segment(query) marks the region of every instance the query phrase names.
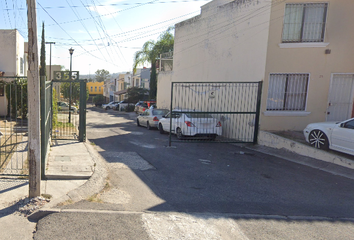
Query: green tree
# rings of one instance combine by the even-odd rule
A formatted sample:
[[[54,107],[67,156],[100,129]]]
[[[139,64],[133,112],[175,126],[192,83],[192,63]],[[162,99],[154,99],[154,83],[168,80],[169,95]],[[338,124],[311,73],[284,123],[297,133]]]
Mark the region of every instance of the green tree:
[[[4,82],[2,86],[6,86],[6,95],[8,102],[8,115],[10,115],[10,109],[11,111],[11,117],[16,118],[16,117],[20,117],[23,119],[27,119],[28,107],[27,98],[28,100],[27,89],[27,79],[19,79],[10,83],[6,83]]]
[[[174,43],[174,35],[169,31],[173,30],[173,27],[170,27],[163,33],[158,38],[157,42],[149,41],[145,42],[141,50],[136,52],[134,58],[133,72],[135,73],[138,65],[141,65],[147,62],[151,63],[150,84],[150,99],[156,99],[157,87],[156,62],[159,58],[160,54],[168,52],[173,51]]]
[[[104,82],[104,81],[109,79],[110,78],[110,74],[109,71],[102,69],[100,70],[98,70],[94,73],[96,74],[95,79],[98,82]]]
[[[58,124],[58,103],[57,105],[58,100],[56,91],[53,87],[52,100],[52,113],[53,111],[52,120],[52,127],[54,130]]]
[[[135,103],[141,100],[145,99],[145,97],[148,92],[148,90],[143,88],[133,87],[129,88],[128,88],[127,92],[128,98],[129,99],[127,99],[129,103]]]
[[[95,95],[97,96],[93,97],[93,102],[96,106],[101,105],[105,102],[105,99],[103,95],[99,94],[100,95]]]
[[[41,47],[40,64],[40,76],[46,76],[46,70],[45,53],[45,36],[44,25],[44,21],[42,24],[42,34]]]

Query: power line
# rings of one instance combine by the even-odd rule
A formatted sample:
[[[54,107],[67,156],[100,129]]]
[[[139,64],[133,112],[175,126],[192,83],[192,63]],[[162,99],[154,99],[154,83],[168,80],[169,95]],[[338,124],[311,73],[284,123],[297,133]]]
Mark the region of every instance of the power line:
[[[90,54],[92,56],[100,60],[107,62],[107,61],[101,59],[94,55],[89,52],[83,47],[73,38],[72,38],[70,34],[66,32],[64,28],[63,30],[63,26],[62,28],[59,23],[55,22],[57,21],[43,8],[42,8],[48,15],[62,30],[64,32],[81,48],[86,52]],[[41,8],[42,6],[38,1],[37,3]],[[112,63],[110,63],[114,65],[116,64]]]

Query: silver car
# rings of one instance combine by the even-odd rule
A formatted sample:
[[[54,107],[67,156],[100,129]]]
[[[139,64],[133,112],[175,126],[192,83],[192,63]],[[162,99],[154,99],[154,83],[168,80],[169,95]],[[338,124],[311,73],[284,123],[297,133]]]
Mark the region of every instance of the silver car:
[[[61,112],[68,112],[69,110],[69,104],[67,102],[63,102],[59,101],[58,103],[57,101],[58,107],[58,111]],[[71,106],[70,108],[70,112],[71,111],[74,113],[78,113],[78,111],[76,107],[75,106]]]
[[[146,126],[148,130],[151,130],[151,128],[158,128],[159,119],[163,118],[161,117],[168,113],[168,110],[166,109],[146,109],[145,111],[137,116],[137,121],[136,119],[137,125],[138,126]]]

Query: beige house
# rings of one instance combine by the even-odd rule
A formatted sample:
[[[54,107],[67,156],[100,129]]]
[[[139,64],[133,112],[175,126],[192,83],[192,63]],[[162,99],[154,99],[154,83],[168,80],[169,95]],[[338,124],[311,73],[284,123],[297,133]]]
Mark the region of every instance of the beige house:
[[[157,106],[162,107],[169,107],[171,82],[252,82],[263,81],[263,88],[261,101],[260,130],[302,130],[307,124],[312,122],[344,120],[353,116],[354,82],[354,33],[350,31],[354,18],[354,2],[350,0],[307,1],[303,0],[215,0],[201,7],[201,14],[175,25],[175,41],[173,57],[173,71],[159,72],[158,81]]]

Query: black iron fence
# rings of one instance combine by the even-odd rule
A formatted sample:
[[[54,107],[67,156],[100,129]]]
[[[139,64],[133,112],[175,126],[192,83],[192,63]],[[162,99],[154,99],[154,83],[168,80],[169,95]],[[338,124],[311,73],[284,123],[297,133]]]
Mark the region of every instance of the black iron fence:
[[[88,95],[86,87],[86,80],[53,80],[53,98],[55,109],[53,109],[53,118],[52,135],[52,139],[58,140],[71,139],[75,139],[81,141],[85,141],[86,117],[86,102]]]
[[[166,116],[169,120],[170,143],[174,141],[181,141],[198,142],[208,140],[213,140],[213,142],[257,143],[262,82],[172,82],[171,95],[170,115]],[[175,134],[176,138],[171,135]]]
[[[27,81],[26,77],[1,77],[0,80],[0,175],[24,176],[28,175],[27,151],[28,127],[28,113],[27,90]]]

